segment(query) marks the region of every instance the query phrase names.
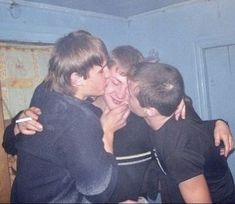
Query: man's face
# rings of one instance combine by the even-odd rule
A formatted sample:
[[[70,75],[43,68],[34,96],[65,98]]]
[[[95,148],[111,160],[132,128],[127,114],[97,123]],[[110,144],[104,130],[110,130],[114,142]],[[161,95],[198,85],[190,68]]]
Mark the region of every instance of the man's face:
[[[107,79],[110,77],[110,72],[105,62],[103,66],[100,66],[96,65],[89,71],[88,76],[89,77],[85,80],[86,92],[88,96],[100,96],[104,94],[104,91],[108,81]]]
[[[147,115],[145,111],[145,108],[142,107],[139,102],[136,96],[139,91],[138,88],[138,83],[136,82],[134,82],[130,80],[128,80],[129,99],[129,104],[130,110],[136,114],[141,117],[145,117]]]
[[[117,65],[114,65],[110,70],[110,77],[106,86],[104,98],[107,105],[110,109],[113,109],[119,106],[124,103],[128,104],[128,97],[129,99],[127,80],[126,73],[124,69]]]

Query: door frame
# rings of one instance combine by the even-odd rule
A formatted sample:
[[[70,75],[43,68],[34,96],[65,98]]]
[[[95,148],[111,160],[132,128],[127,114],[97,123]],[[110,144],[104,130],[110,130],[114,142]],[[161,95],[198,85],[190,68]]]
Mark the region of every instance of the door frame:
[[[205,119],[212,119],[212,112],[210,104],[209,95],[209,93],[207,81],[207,69],[205,59],[205,50],[210,48],[214,48],[223,46],[227,46],[235,44],[235,35],[232,36],[217,36],[208,38],[204,38],[196,41],[194,42],[195,60],[195,61],[196,83],[199,101],[198,108],[199,106],[199,112],[202,118]]]

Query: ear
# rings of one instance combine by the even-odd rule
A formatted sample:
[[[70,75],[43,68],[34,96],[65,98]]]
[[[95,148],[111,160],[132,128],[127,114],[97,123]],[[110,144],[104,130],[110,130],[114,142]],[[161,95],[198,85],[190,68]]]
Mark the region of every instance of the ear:
[[[155,108],[151,107],[147,108],[145,108],[145,113],[150,117],[155,116],[157,114],[157,110]]]
[[[73,86],[78,87],[83,85],[84,83],[84,77],[79,75],[78,73],[73,72],[70,77],[72,87]]]

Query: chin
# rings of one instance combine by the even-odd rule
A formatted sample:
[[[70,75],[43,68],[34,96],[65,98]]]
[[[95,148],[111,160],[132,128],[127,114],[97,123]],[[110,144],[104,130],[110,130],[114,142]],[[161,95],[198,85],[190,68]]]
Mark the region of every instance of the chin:
[[[120,106],[121,105],[119,105],[112,103],[113,104],[110,103],[108,104],[107,105],[110,110],[114,109]]]
[[[104,91],[100,91],[100,93],[97,93],[96,96],[100,96],[104,95]]]
[[[108,108],[112,110],[113,109],[120,106],[121,105],[117,104],[114,102],[113,101],[111,98],[108,98],[104,97],[106,104],[108,107]]]

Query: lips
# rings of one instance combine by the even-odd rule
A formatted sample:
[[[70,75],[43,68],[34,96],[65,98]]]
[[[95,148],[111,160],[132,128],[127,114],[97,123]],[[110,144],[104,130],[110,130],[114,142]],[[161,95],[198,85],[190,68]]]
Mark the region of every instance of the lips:
[[[123,101],[118,100],[112,97],[111,96],[113,103],[114,103],[118,105],[122,103]]]
[[[118,104],[118,105],[122,103],[122,101],[117,100],[113,98],[112,99],[113,103]]]

